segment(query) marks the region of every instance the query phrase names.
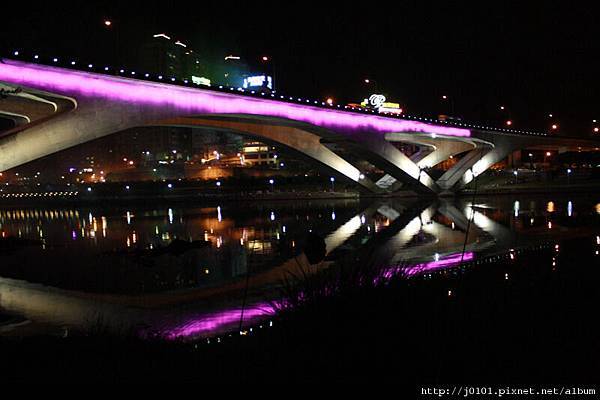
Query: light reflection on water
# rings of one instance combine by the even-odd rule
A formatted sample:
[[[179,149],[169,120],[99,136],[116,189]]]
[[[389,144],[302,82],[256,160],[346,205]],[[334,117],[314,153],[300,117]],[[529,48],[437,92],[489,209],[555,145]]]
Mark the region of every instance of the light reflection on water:
[[[507,197],[479,198],[473,205],[469,200],[440,200],[430,203],[414,200],[359,201],[261,202],[242,204],[225,203],[209,207],[153,207],[53,209],[0,209],[0,231],[3,238],[11,236],[40,241],[24,254],[0,255],[0,276],[22,280],[0,279],[0,307],[38,321],[48,322],[63,326],[79,326],[88,324],[99,315],[106,321],[145,326],[167,333],[167,337],[203,336],[235,327],[241,315],[239,292],[247,275],[255,296],[244,311],[244,325],[273,313],[266,303],[283,273],[302,252],[308,230],[317,233],[325,239],[328,260],[334,260],[344,255],[370,246],[375,249],[375,262],[384,265],[412,264],[407,271],[408,276],[444,269],[486,255],[532,244],[549,238],[558,239],[590,230],[590,215],[598,215],[599,199],[583,197]],[[162,256],[155,259],[133,257],[135,251],[163,248],[175,239],[187,241],[207,241],[211,244],[193,256]],[[27,283],[10,268],[11,262],[24,266],[28,259],[34,267],[28,268],[26,281],[57,286],[98,294],[73,298],[70,292]],[[57,278],[52,276],[54,270],[61,270]],[[136,309],[143,302],[143,313]]]

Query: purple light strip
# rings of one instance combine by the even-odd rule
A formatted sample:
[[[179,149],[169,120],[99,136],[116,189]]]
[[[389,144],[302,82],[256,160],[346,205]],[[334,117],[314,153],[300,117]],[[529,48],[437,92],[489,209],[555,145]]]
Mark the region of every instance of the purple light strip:
[[[359,114],[310,106],[224,93],[216,93],[211,91],[132,79],[71,70],[4,59],[0,66],[0,81],[29,87],[76,98],[80,96],[87,97],[105,98],[113,101],[171,108],[178,112],[208,114],[251,114],[290,119],[328,128],[348,129],[358,131],[387,133],[392,132],[416,132],[461,137],[471,137],[470,129],[441,126],[414,121]]]
[[[220,333],[230,332],[238,328],[242,313],[242,308],[235,308],[202,315],[174,328],[168,329],[162,337],[171,340],[182,338],[203,337]],[[275,313],[273,306],[268,303],[265,302],[247,306],[243,312],[244,318],[243,322],[246,326],[264,318],[271,316]]]
[[[461,261],[469,261],[473,260],[475,256],[473,252],[466,252],[463,257],[461,253],[445,257],[437,261],[435,261],[413,265],[403,269],[407,276],[413,276],[419,274],[427,273],[431,272],[448,267],[461,263]]]

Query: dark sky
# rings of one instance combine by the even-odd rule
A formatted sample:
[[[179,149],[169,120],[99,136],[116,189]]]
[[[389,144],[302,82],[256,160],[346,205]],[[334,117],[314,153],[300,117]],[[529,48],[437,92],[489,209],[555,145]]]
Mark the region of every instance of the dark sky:
[[[293,95],[322,99],[329,95],[342,102],[359,101],[370,90],[362,82],[366,76],[376,82],[378,91],[401,103],[409,113],[433,115],[441,111],[440,97],[443,93],[454,99],[455,114],[474,120],[500,121],[504,119],[497,107],[502,104],[510,110],[510,117],[518,128],[548,129],[551,122],[544,116],[552,111],[564,134],[588,134],[592,128],[592,118],[600,119],[599,39],[600,33],[598,12],[586,2],[502,2],[486,1],[474,6],[463,2],[399,2],[395,4],[346,2],[323,8],[324,2],[280,2],[278,7],[262,3],[206,2],[147,1],[104,4],[55,2],[48,5],[15,9],[12,14],[4,12],[1,37],[4,50],[34,48],[39,52],[99,61],[118,38],[120,48],[133,50],[140,37],[164,31],[190,44],[199,52],[215,55],[237,52],[254,60],[265,53],[273,58],[279,91]],[[114,20],[113,32],[107,32],[102,23],[105,17]]]

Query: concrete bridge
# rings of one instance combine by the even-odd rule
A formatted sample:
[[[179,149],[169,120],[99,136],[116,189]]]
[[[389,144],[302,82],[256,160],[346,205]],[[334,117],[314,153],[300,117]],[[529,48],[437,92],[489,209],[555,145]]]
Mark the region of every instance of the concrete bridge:
[[[13,119],[15,127],[0,134],[0,172],[74,146],[118,132],[137,127],[150,126],[172,126],[233,132],[290,149],[316,161],[367,190],[376,193],[393,192],[403,185],[420,194],[435,195],[459,190],[494,164],[520,149],[569,150],[591,151],[598,150],[600,141],[549,136],[543,133],[528,132],[459,123],[455,124],[425,118],[382,115],[373,110],[359,109],[273,94],[259,93],[233,88],[201,88],[189,82],[160,76],[152,77],[125,70],[114,71],[89,65],[81,70],[72,65],[65,67],[8,59],[0,59],[0,87],[6,95],[0,101],[0,116]],[[344,152],[367,161],[387,174],[376,182],[371,181],[358,163],[343,157]],[[459,154],[461,159],[436,180],[431,177],[427,169]],[[418,146],[420,151],[409,157],[397,148],[392,142],[402,142]]]

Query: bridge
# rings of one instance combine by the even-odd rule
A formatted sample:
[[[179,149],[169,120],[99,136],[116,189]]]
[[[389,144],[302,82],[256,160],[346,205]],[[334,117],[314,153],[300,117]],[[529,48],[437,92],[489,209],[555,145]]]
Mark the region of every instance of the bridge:
[[[38,56],[31,56],[29,60],[6,58],[0,60],[0,87],[5,95],[0,102],[0,116],[14,120],[15,127],[0,134],[0,171],[4,171],[57,152],[115,133],[138,127],[153,126],[189,127],[201,130],[215,130],[240,134],[267,143],[287,148],[319,163],[333,173],[344,177],[372,193],[390,193],[404,186],[419,194],[434,195],[457,192],[479,175],[517,150],[530,149],[564,151],[598,151],[600,141],[551,136],[544,133],[496,128],[459,122],[454,123],[419,117],[380,114],[374,110],[325,103],[318,101],[228,87],[208,88],[171,77],[156,76],[89,64],[81,66],[73,62],[62,65],[56,57],[42,64]],[[363,160],[385,172],[385,176],[375,182],[369,179],[356,159]],[[429,173],[429,169],[455,156],[461,159],[435,180]],[[401,142],[417,146],[421,150],[410,156],[404,154],[393,142]],[[343,156],[350,153],[352,158]]]

